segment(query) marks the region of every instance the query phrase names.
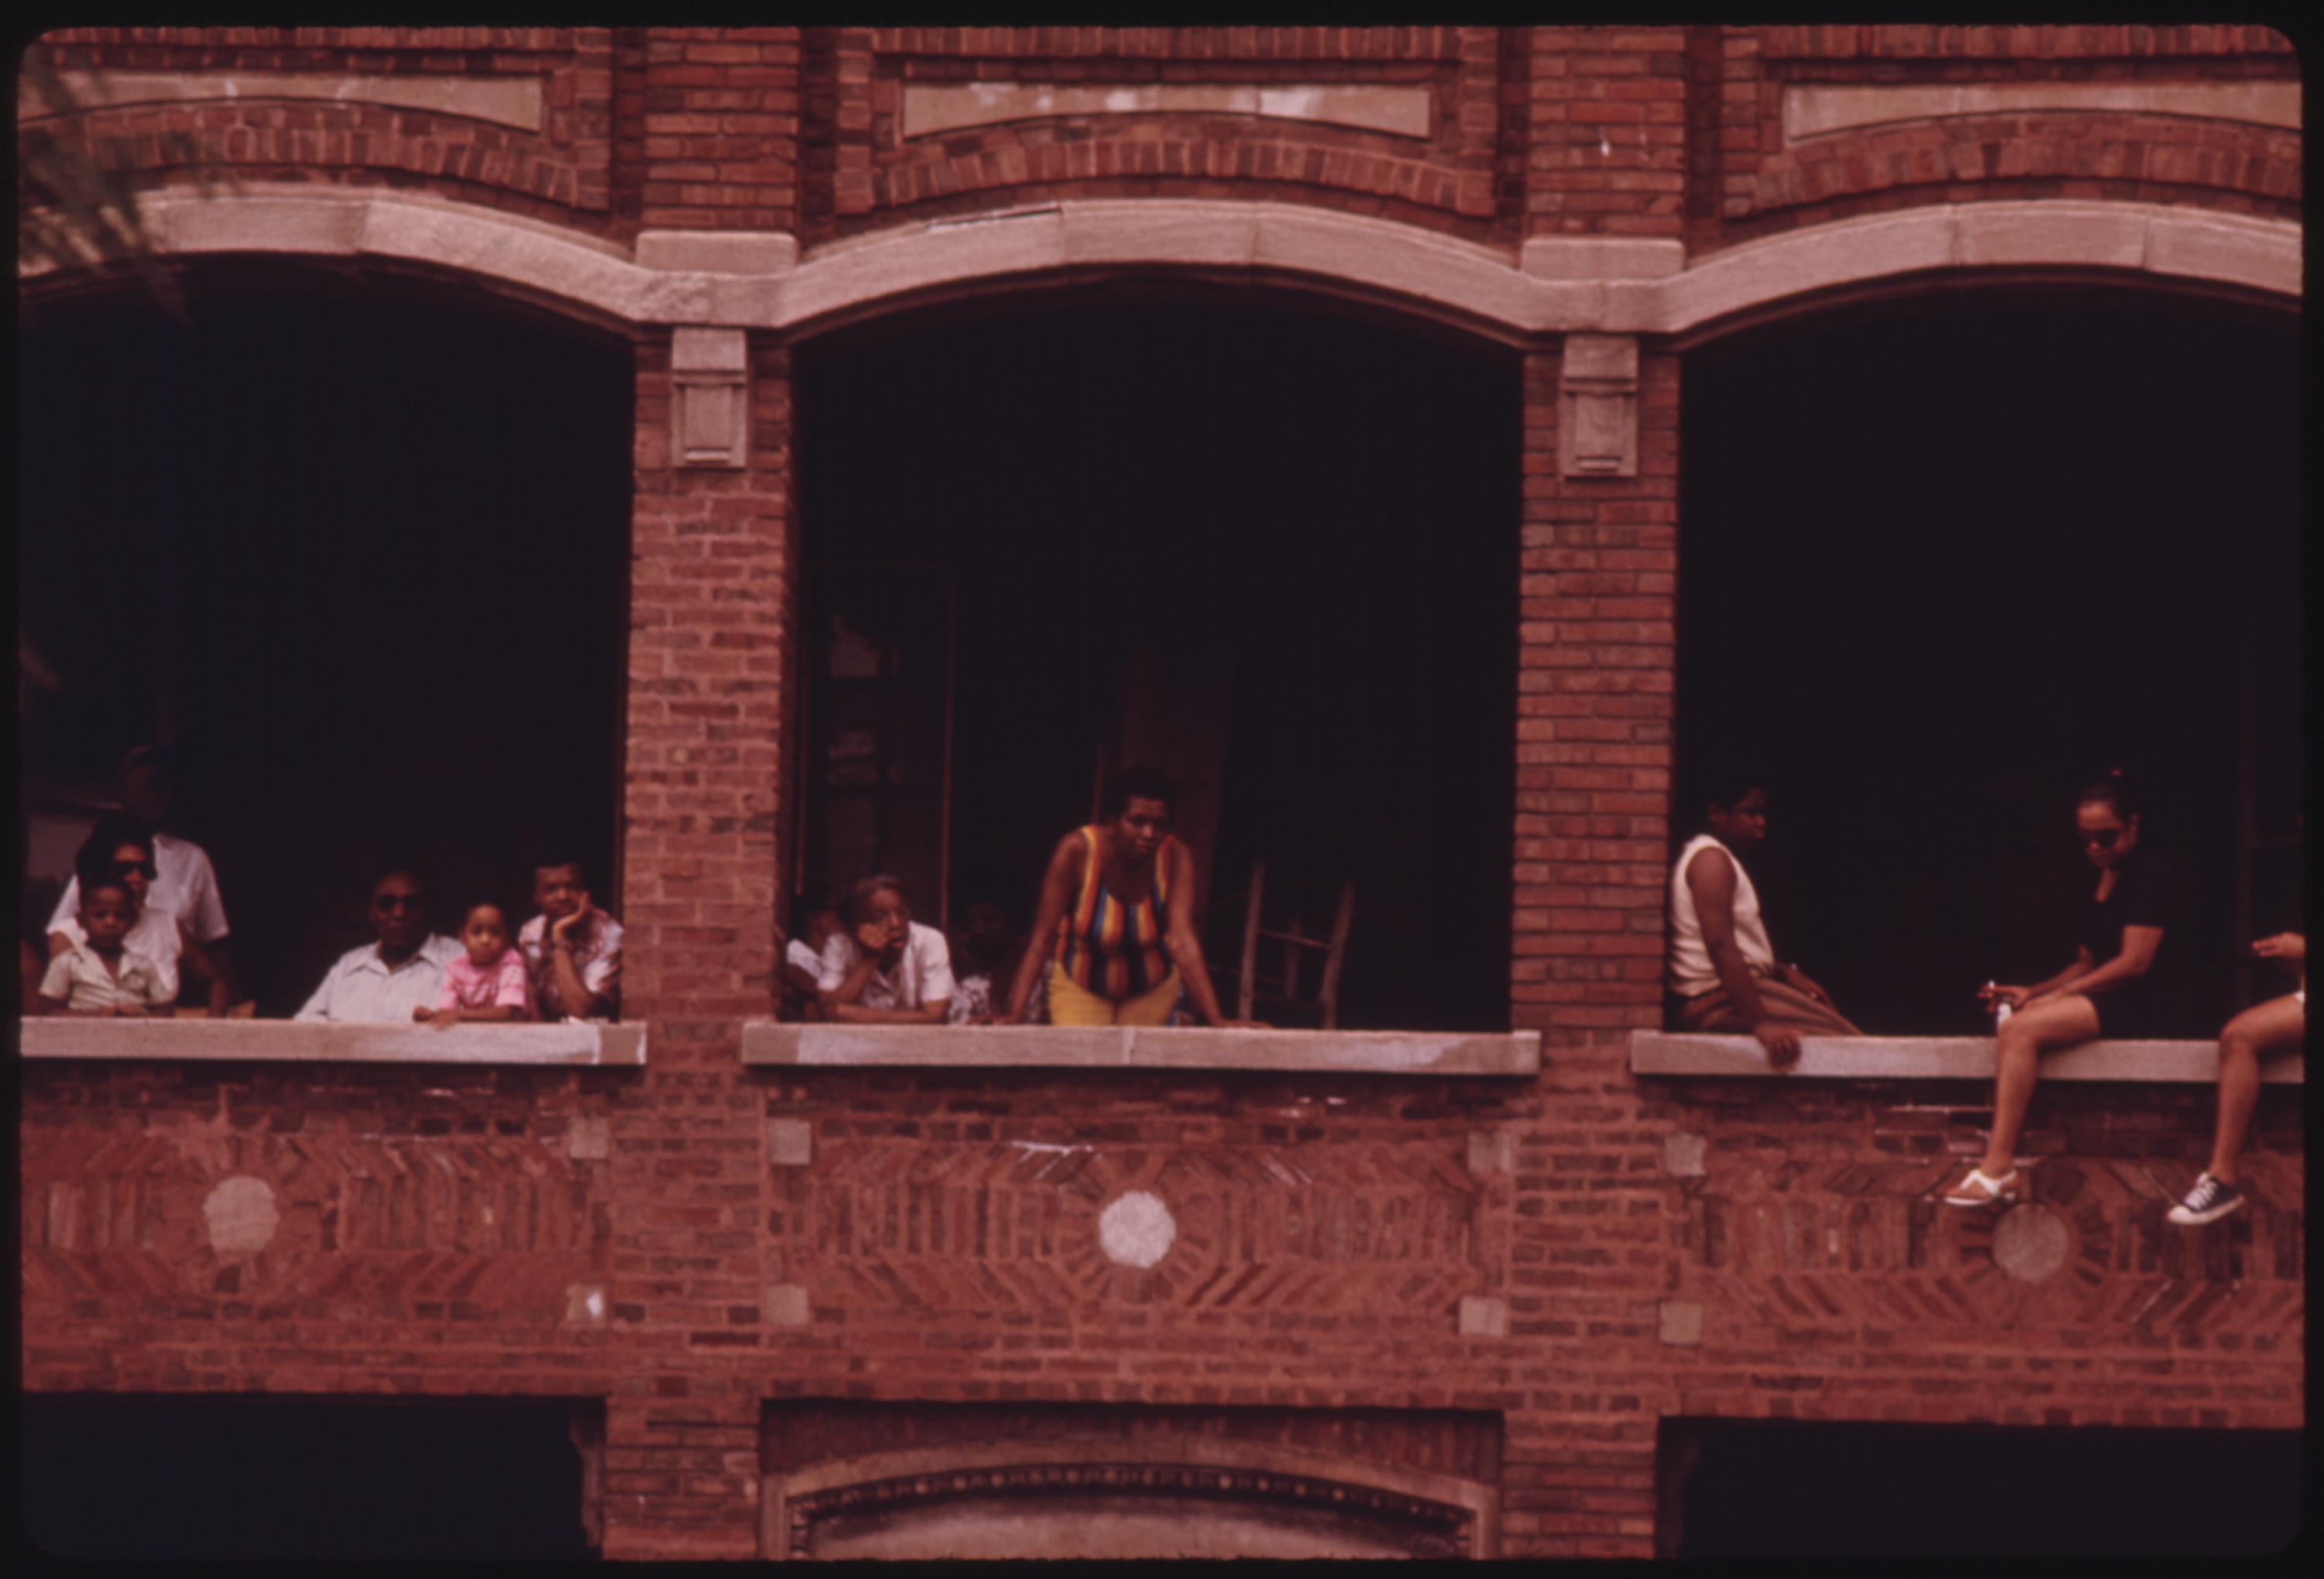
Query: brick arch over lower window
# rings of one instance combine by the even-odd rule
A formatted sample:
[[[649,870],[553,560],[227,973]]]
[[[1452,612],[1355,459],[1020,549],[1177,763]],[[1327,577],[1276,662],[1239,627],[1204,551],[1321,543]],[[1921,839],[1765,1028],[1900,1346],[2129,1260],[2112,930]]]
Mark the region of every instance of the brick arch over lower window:
[[[699,237],[649,231],[633,249],[480,207],[418,195],[266,185],[212,199],[176,190],[140,199],[162,254],[290,254],[389,263],[456,277],[610,325],[715,324],[779,332],[815,329],[918,301],[1093,273],[1169,272],[1283,282],[1373,300],[1514,344],[1571,331],[1695,337],[1768,310],[1918,276],[1997,276],[2062,271],[2282,301],[2301,295],[2301,231],[2292,223],[2156,205],[2061,199],[1934,206],[1812,226],[1734,247],[1690,266],[1681,242],[1536,237],[1517,253],[1438,236],[1394,221],[1232,200],[1084,200],[897,228],[813,250],[802,259],[787,234]]]
[[[1197,1440],[1052,1440],[877,1454],[770,1478],[762,1498],[761,1555],[789,1559],[979,1555],[992,1556],[1353,1556],[1490,1557],[1498,1549],[1499,1493],[1485,1483],[1305,1450],[1207,1437]],[[1166,1537],[1158,1527],[1185,1520],[1191,1506],[1204,1510],[1201,1521],[1222,1549],[1164,1551],[1144,1544]],[[943,1523],[942,1545],[922,1548],[916,1526]]]

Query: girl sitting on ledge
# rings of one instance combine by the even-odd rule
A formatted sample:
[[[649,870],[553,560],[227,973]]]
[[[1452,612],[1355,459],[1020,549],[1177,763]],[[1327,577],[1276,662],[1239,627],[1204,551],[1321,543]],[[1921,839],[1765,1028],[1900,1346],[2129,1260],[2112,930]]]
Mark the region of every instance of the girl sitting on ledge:
[[[2171,882],[2169,869],[2158,854],[2140,851],[2139,821],[2119,769],[2084,789],[2078,799],[2076,818],[2081,851],[2098,874],[2091,895],[2082,907],[2074,960],[2055,974],[2032,986],[1999,985],[1979,990],[1988,1009],[2006,1005],[2013,1011],[1997,1030],[1993,1120],[1986,1152],[1978,1166],[1941,1198],[1950,1205],[1975,1208],[2017,1198],[2022,1190],[2013,1158],[2036,1082],[2039,1055],[2107,1038],[2133,1039],[2156,1035],[2157,995],[2150,974],[2166,929]]]
[[[2171,1209],[2166,1219],[2175,1225],[2206,1225],[2244,1206],[2246,1198],[2237,1187],[2240,1150],[2258,1095],[2260,1057],[2296,1049],[2304,1037],[2304,935],[2285,933],[2256,940],[2250,947],[2255,956],[2286,962],[2301,967],[2301,982],[2294,993],[2256,1004],[2233,1018],[2220,1033],[2218,1057],[2218,1097],[2213,1151],[2209,1166],[2181,1202]]]

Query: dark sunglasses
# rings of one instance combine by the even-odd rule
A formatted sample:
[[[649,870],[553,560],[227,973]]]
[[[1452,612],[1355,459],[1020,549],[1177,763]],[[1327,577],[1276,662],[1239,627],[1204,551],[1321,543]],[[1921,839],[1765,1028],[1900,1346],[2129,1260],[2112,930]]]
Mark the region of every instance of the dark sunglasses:
[[[133,873],[141,874],[149,880],[155,879],[158,875],[157,868],[151,860],[135,862],[115,862],[112,867],[116,876],[125,877]]]
[[[2121,826],[2093,830],[2080,830],[2078,836],[2082,845],[2109,850],[2115,846],[2125,829]]]

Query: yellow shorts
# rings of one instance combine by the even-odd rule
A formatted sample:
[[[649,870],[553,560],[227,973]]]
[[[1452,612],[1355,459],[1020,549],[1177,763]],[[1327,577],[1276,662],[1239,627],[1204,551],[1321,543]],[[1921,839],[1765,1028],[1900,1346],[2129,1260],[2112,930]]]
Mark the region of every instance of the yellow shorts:
[[[1119,1003],[1093,993],[1076,983],[1053,961],[1047,970],[1047,1001],[1050,1023],[1062,1026],[1162,1026],[1167,1022],[1179,992],[1180,977],[1175,967],[1155,988]]]

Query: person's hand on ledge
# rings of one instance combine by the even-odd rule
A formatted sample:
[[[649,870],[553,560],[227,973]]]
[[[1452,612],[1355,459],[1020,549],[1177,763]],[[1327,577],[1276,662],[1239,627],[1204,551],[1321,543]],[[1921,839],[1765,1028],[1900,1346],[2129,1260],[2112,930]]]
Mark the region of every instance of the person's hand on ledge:
[[[1751,1032],[1766,1051],[1771,1066],[1778,1069],[1788,1069],[1796,1065],[1800,1057],[1802,1046],[1798,1032],[1792,1028],[1771,1021],[1764,1021]]]
[[[2251,944],[2251,951],[2256,957],[2283,960],[2295,963],[2305,962],[2304,935],[2286,932],[2258,939]]]
[[[1232,1019],[1216,1021],[1211,1029],[1233,1030],[1272,1030],[1271,1026],[1262,1020]]]

